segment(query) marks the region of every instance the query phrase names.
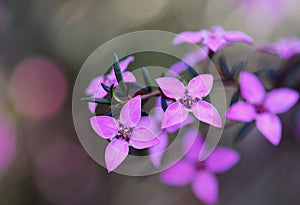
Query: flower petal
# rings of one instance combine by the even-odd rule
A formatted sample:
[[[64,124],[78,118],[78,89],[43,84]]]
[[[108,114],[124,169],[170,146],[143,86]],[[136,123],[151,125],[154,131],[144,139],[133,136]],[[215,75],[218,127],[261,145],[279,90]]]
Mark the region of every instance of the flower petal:
[[[136,78],[135,77],[131,72],[127,71],[123,73],[123,78],[124,82],[128,83],[131,82],[136,82]]]
[[[101,85],[98,90],[91,96],[94,98],[102,98],[106,96],[107,94],[107,93],[102,87]],[[97,103],[89,102],[88,105],[88,107],[91,113],[95,113],[96,108],[98,104]]]
[[[90,83],[85,91],[86,94],[89,95],[93,95],[96,91],[101,89],[103,90],[103,88],[102,88],[101,83],[105,82],[104,81],[105,76],[104,78],[104,76],[101,76],[94,78]]]
[[[141,96],[139,95],[131,99],[125,104],[120,113],[120,123],[130,128],[136,126],[139,121],[141,117]]]
[[[213,82],[213,76],[210,74],[203,74],[198,76],[197,76],[190,80],[189,84],[188,85],[188,92],[189,92],[195,97],[201,98],[207,96],[210,92],[212,88]]]
[[[119,139],[115,139],[109,143],[106,149],[105,154],[105,160],[108,172],[112,172],[115,169],[124,161],[127,156],[129,152],[129,150],[128,143],[124,140]]]
[[[206,158],[205,164],[208,170],[214,173],[221,173],[225,172],[231,168],[238,162],[240,157],[239,156],[238,152],[232,149],[224,147],[217,147],[207,159]]]
[[[216,127],[221,128],[222,126],[221,118],[218,112],[214,106],[204,101],[201,100],[197,102],[191,108],[193,112],[197,119],[203,122],[207,123]]]
[[[244,122],[250,122],[255,119],[256,113],[255,107],[246,102],[238,102],[234,104],[233,104],[226,113],[226,117],[227,119],[239,121]]]
[[[184,61],[180,61],[172,65],[168,71],[168,76],[176,77],[179,74],[185,71],[188,67],[188,66]]]
[[[214,52],[216,52],[220,50],[226,46],[227,44],[227,43],[222,37],[218,37],[216,38],[208,38],[204,39],[203,44],[207,46],[208,48]]]
[[[136,59],[132,56],[130,56],[125,59],[119,62],[120,68],[123,73],[127,68],[129,64],[135,60]]]
[[[187,32],[182,32],[180,33],[174,38],[173,43],[175,45],[183,43],[198,43],[202,40],[204,36],[204,32],[202,31],[185,31]]]
[[[285,88],[279,88],[281,89],[276,89],[267,94],[264,104],[268,111],[269,111],[273,113],[283,113],[287,111],[298,101],[299,97],[299,96],[298,92],[291,89]]]
[[[183,160],[182,160],[177,163],[160,174],[160,181],[165,184],[176,186],[183,186],[188,184],[191,183],[196,173],[196,171],[193,165]]]
[[[243,42],[249,44],[253,44],[253,39],[251,37],[244,33],[240,31],[228,31],[224,33],[224,38],[228,41],[233,43],[234,42]]]
[[[189,114],[186,120],[185,120],[181,123],[174,125],[170,127],[166,128],[166,130],[168,133],[172,133],[175,132],[181,128],[193,122],[194,120],[195,119],[191,116]]]
[[[265,94],[265,90],[263,85],[256,75],[253,74],[249,72],[243,71],[240,75],[240,86],[241,94],[245,100],[252,104],[260,104],[264,100]]]
[[[159,144],[160,143],[160,139],[157,137],[153,139],[148,141],[140,141],[132,140],[132,138],[129,142],[129,144],[133,147],[137,149],[143,149],[152,147]]]
[[[256,125],[260,132],[264,135],[266,139],[272,143],[274,145],[278,145],[281,139],[282,127],[281,121],[280,120],[276,115],[268,113],[265,113],[258,115],[256,119]]]
[[[131,140],[140,141],[149,141],[155,139],[157,137],[152,131],[147,128],[143,127],[137,127],[133,129],[130,137]]]
[[[175,102],[169,106],[165,112],[162,123],[162,128],[167,128],[178,124],[183,122],[187,119],[188,115],[188,109],[178,102]]]
[[[207,204],[216,204],[218,201],[218,182],[216,177],[212,174],[206,171],[199,171],[196,176],[192,185],[192,188],[195,195],[201,200]]]
[[[169,139],[168,141],[168,136],[166,132],[162,132],[160,136],[159,135],[160,143],[155,146],[154,146],[149,149],[150,158],[152,162],[155,167],[159,167],[161,164],[161,162],[164,152],[168,145]]]
[[[175,99],[179,99],[185,95],[186,89],[182,82],[181,83],[178,79],[170,77],[163,77],[161,78],[157,78],[156,81],[162,91],[167,97]]]
[[[100,136],[105,139],[109,139],[117,135],[119,127],[119,123],[114,118],[107,116],[97,116],[90,118],[90,123],[94,131]]]
[[[185,153],[185,158],[192,162],[197,162],[199,158],[199,155],[203,145],[203,141],[202,136],[199,130],[191,129],[189,129],[185,134],[182,145],[183,151],[184,155]]]

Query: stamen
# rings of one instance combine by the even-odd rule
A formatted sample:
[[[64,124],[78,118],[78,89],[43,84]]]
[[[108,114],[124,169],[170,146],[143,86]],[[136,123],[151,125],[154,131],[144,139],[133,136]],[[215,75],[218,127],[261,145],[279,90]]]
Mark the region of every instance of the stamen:
[[[189,95],[186,95],[179,101],[188,108],[190,108],[194,105],[197,100],[197,99]]]
[[[124,140],[129,140],[131,135],[131,133],[130,129],[125,126],[121,125],[119,128],[117,136],[117,138],[126,139]]]

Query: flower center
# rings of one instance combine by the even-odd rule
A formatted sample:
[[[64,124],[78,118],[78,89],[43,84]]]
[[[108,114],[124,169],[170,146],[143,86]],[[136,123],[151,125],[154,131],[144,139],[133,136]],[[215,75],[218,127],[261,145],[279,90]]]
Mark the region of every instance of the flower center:
[[[261,105],[257,105],[255,106],[256,112],[260,114],[261,113],[267,112],[267,110],[263,104],[259,104]]]
[[[117,136],[117,138],[122,139],[129,140],[131,135],[131,133],[130,129],[125,126],[121,125],[119,128]]]
[[[204,170],[206,166],[205,167],[205,162],[203,161],[200,161],[196,162],[195,166],[196,170],[200,171],[198,170]]]
[[[197,99],[189,95],[185,95],[181,100],[180,98],[180,102],[188,108],[190,108],[194,105],[197,100]]]

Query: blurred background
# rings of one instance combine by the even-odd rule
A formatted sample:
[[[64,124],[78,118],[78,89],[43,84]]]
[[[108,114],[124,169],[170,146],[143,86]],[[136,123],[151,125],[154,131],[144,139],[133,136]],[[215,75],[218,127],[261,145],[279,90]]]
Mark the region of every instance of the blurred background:
[[[240,30],[251,36],[257,44],[272,41],[285,36],[300,36],[300,2],[296,0],[184,0],[110,0],[0,0],[0,205],[66,205],[81,205],[85,204],[98,205],[124,205],[131,204],[159,205],[202,204],[191,192],[190,186],[179,188],[165,186],[159,182],[157,175],[145,177],[129,177],[112,173],[108,175],[106,170],[91,159],[80,144],[76,135],[72,119],[72,92],[76,77],[81,67],[90,54],[103,43],[119,35],[132,31],[148,29],[162,30],[176,33],[186,30],[198,30],[221,24],[226,30]],[[300,182],[300,110],[299,106],[280,116],[284,124],[282,142],[278,147],[274,147],[263,138],[255,129],[240,143],[232,145],[232,138],[236,128],[227,129],[222,138],[222,143],[232,147],[240,152],[242,157],[240,163],[227,173],[218,175],[220,186],[220,204],[241,205],[287,204],[292,205],[300,204],[299,190]],[[287,62],[278,57],[254,52],[255,46],[237,44],[222,50],[232,66],[240,60],[248,60],[247,69],[253,71],[269,66],[275,69],[286,66]],[[299,56],[293,59],[293,67],[300,69]],[[232,92],[228,90],[229,100]]]

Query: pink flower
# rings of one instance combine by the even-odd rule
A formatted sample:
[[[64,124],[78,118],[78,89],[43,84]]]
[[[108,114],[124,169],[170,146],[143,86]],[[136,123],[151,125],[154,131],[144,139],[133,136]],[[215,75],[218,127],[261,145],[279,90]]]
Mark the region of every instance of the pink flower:
[[[90,95],[95,98],[102,98],[106,96],[107,92],[102,88],[101,83],[103,83],[108,86],[110,86],[114,84],[116,87],[118,84],[118,82],[115,76],[114,69],[112,69],[110,73],[108,75],[104,76],[99,76],[93,79],[90,83],[85,91],[87,95]],[[122,73],[124,82],[135,82],[136,80],[135,76],[130,72],[129,71],[125,71],[130,63],[134,61],[134,57],[130,56],[122,61],[120,61],[120,66]],[[95,103],[90,102],[88,105],[90,112],[94,113],[97,106],[97,104]]]
[[[202,48],[204,49],[200,49],[200,48],[188,53],[184,56],[183,60],[176,63],[171,66],[168,73],[169,76],[174,76],[174,72],[175,74],[176,77],[176,74],[179,74],[184,71],[190,66],[191,67],[193,67],[198,63],[208,58],[208,52],[209,52],[207,47]]]
[[[170,127],[166,129],[161,130],[161,125],[164,114],[164,112],[160,105],[161,103],[161,97],[158,97],[157,101],[156,106],[153,113],[150,113],[150,117],[146,118],[144,118],[144,124],[149,127],[151,131],[152,131],[157,135],[160,140],[160,143],[154,146],[149,148],[150,160],[151,158],[152,163],[155,167],[159,167],[161,164],[162,159],[164,152],[165,151],[167,147],[169,142],[168,133],[173,133],[180,129],[180,128],[185,126],[189,124],[193,121],[192,117],[188,117],[182,124],[177,124]]]
[[[296,54],[300,54],[300,38],[296,37],[288,37],[284,38],[281,38],[276,41],[276,42],[263,45],[262,45],[257,49],[261,52],[268,53],[272,54],[277,55],[285,59],[287,59],[291,57]]]
[[[162,123],[162,128],[167,128],[177,124],[181,123],[187,119],[189,111],[193,112],[196,118],[201,121],[209,124],[219,128],[222,127],[221,119],[219,114],[215,107],[209,103],[202,100],[202,98],[207,96],[210,92],[212,88],[213,83],[213,79],[212,75],[208,74],[204,74],[195,77],[190,81],[187,87],[181,82],[177,79],[169,77],[156,78],[156,81],[164,94],[169,98],[177,100],[169,106],[165,112],[164,117]]]
[[[236,42],[243,42],[248,44],[252,44],[253,40],[249,36],[242,32],[238,31],[226,31],[220,26],[216,26],[207,30],[193,31],[186,31],[178,34],[173,41],[173,44],[177,45],[178,44],[187,42],[188,43],[195,43],[193,44],[201,43],[209,48],[211,51],[216,52],[222,49],[227,46],[232,44]]]
[[[208,204],[216,204],[218,201],[218,190],[219,188],[217,179],[214,173],[223,173],[227,171],[233,167],[239,160],[239,154],[235,151],[231,149],[224,147],[217,147],[207,159],[203,161],[199,161],[198,159],[201,150],[204,144],[202,139],[200,135],[194,130],[189,130],[184,139],[183,144],[183,152],[186,153],[187,152],[186,156],[180,161],[165,171],[160,175],[160,180],[164,183],[169,185],[178,186],[182,186],[192,184],[192,189],[194,193],[199,199]],[[197,136],[195,140],[189,136]]]
[[[247,101],[235,103],[226,113],[226,118],[239,121],[246,122],[250,122],[256,119],[256,125],[258,129],[265,137],[269,141],[274,145],[278,145],[280,141],[282,132],[282,125],[280,120],[276,114],[284,113],[288,110],[297,102],[299,98],[299,94],[295,91],[287,88],[283,88],[275,89],[267,94],[265,94],[265,90],[263,85],[259,79],[253,74],[245,71],[240,73],[240,89],[242,97]]]
[[[160,142],[156,135],[149,129],[139,124],[141,117],[141,96],[136,96],[127,102],[124,106],[121,111],[119,121],[113,118],[108,116],[96,116],[91,118],[90,122],[93,129],[100,137],[111,140],[106,149],[105,155],[105,159],[108,171],[109,172],[113,171],[117,167],[124,161],[127,156],[129,152],[129,145],[137,149],[143,149],[148,148],[157,144]]]

